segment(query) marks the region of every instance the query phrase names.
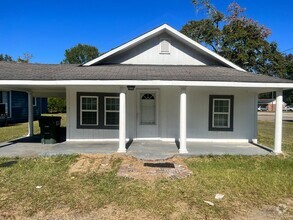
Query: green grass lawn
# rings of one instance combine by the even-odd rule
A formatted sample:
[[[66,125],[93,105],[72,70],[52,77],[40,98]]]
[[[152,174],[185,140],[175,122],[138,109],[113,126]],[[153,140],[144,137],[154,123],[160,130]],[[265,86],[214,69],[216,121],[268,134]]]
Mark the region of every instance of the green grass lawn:
[[[263,145],[267,146],[273,149],[274,143],[274,122],[266,121],[259,121],[258,124],[258,142]],[[293,156],[293,122],[285,122],[287,121],[283,122],[283,134],[282,149],[284,153]]]
[[[28,123],[18,123],[20,124],[9,125],[5,127],[0,127],[0,143],[3,142],[15,139],[21,137],[26,136],[28,133]],[[61,126],[64,127],[66,126],[66,114],[54,114],[54,116],[60,116],[62,117],[61,122]],[[40,130],[38,121],[34,121],[34,134],[39,134]],[[51,114],[42,114],[45,116],[51,116]]]
[[[113,159],[113,168],[110,172],[102,173],[94,172],[82,174],[69,174],[68,169],[78,159],[78,155],[30,158],[0,158],[0,218],[28,217],[41,213],[58,213],[58,209],[68,213],[70,209],[83,214],[108,209],[104,207],[116,207],[115,212],[119,214],[118,206],[125,211],[127,219],[134,210],[139,210],[135,216],[139,219],[141,213],[149,213],[153,218],[162,219],[228,219],[238,215],[239,211],[248,212],[254,209],[260,208],[264,205],[276,205],[283,202],[287,199],[292,199],[293,195],[293,141],[293,122],[284,122],[283,143],[285,156],[208,156],[183,159],[194,174],[190,177],[179,180],[158,180],[154,182],[142,181],[119,177],[116,174],[122,158]],[[273,137],[274,123],[259,121],[259,143],[273,147]],[[225,195],[224,199],[220,201],[213,199],[217,192]],[[204,199],[213,202],[215,206],[210,206],[204,203]],[[286,212],[293,214],[292,207]],[[43,186],[38,190],[36,186]]]
[[[18,215],[29,217],[40,212],[49,213],[65,207],[83,213],[89,213],[113,203],[118,207],[122,207],[128,212],[139,210],[152,214],[162,219],[170,219],[174,212],[181,219],[192,219],[196,216],[201,219],[206,218],[214,218],[229,219],[241,210],[245,211],[265,205],[276,205],[287,198],[292,198],[293,193],[292,158],[237,156],[201,157],[186,159],[187,166],[193,171],[193,176],[180,180],[160,180],[153,182],[141,181],[118,177],[116,175],[120,159],[113,161],[116,165],[111,172],[102,174],[94,173],[70,175],[67,168],[76,161],[77,156],[57,156],[46,158],[22,159],[14,159],[0,158],[0,218],[2,212],[15,213],[16,208]],[[217,192],[226,195],[222,201],[215,201],[214,197]],[[216,206],[209,206],[203,202],[205,200],[214,202]],[[38,190],[36,186],[43,186]],[[182,205],[186,209],[182,211]]]

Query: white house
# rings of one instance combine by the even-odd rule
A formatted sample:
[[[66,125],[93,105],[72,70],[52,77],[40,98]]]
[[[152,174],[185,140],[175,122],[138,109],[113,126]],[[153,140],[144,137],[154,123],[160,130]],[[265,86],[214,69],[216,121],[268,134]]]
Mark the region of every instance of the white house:
[[[34,64],[0,63],[0,85],[3,89],[27,91],[32,105],[31,97],[66,96],[67,104],[67,141],[98,141],[117,140],[117,152],[125,152],[127,139],[144,139],[168,141],[180,140],[180,145],[179,153],[188,153],[188,143],[192,141],[221,142],[257,142],[257,114],[258,94],[263,92],[276,91],[277,96],[275,140],[275,153],[281,153],[282,131],[282,90],[293,88],[292,81],[274,78],[247,72],[224,58],[195,42],[171,27],[164,24],[124,44],[81,66],[73,65],[54,65]],[[29,135],[32,135],[32,117],[30,113]]]

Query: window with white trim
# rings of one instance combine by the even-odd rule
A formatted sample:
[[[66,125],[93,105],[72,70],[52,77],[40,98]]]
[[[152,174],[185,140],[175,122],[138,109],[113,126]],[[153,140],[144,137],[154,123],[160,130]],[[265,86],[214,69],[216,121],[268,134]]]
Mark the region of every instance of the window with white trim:
[[[81,96],[80,99],[80,119],[81,125],[98,125],[98,112],[99,114],[98,107],[98,97],[94,96]]]
[[[233,131],[233,113],[234,97],[232,96],[226,95],[220,96],[222,95],[211,95],[210,98],[210,102],[209,123],[209,130],[220,131]]]
[[[105,126],[118,126],[119,124],[119,97],[106,97],[104,98],[105,108],[105,114],[104,112],[105,120]]]
[[[77,121],[76,119],[78,129],[119,129],[119,93],[105,93],[83,92],[77,92],[76,95],[77,117]]]
[[[160,38],[160,53],[165,54],[170,54],[170,47],[171,49],[170,39],[166,38],[162,38],[161,40]]]

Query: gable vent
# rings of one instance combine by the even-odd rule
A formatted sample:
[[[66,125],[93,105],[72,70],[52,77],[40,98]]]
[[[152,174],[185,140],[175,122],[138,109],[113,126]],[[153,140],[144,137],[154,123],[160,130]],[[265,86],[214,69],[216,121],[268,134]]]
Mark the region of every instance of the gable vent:
[[[169,39],[163,38],[165,39],[161,39],[160,42],[160,53],[165,53],[169,54],[170,52],[170,47],[171,47],[170,43],[170,39]]]

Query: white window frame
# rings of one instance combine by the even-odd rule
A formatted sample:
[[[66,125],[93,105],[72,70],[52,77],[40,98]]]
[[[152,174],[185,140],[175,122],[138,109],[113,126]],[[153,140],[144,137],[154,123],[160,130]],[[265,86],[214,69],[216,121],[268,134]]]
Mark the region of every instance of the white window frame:
[[[157,119],[158,117],[158,103],[157,98],[158,94],[157,96],[157,91],[150,91],[146,90],[140,93],[139,106],[140,117],[139,120],[139,125],[146,126],[156,126],[158,123]],[[142,101],[143,96],[147,94],[151,94],[154,98],[155,99],[150,99],[148,100],[155,100],[154,101],[154,108],[155,112],[153,113],[155,113],[154,117],[155,115],[154,123],[150,124],[152,123],[143,123],[142,120]],[[146,100],[147,100],[149,99],[145,99]]]
[[[119,110],[107,110],[106,101],[106,99],[118,99],[119,101],[119,97],[115,96],[105,96],[104,99],[104,126],[119,126],[119,121],[118,124],[107,124],[107,112],[118,112],[119,115],[120,107],[119,105]]]
[[[99,124],[99,97],[97,96],[80,96],[80,125],[83,126],[98,126]],[[95,110],[83,110],[82,107],[82,98],[96,98],[97,100],[97,109]],[[82,113],[85,112],[96,112],[97,117],[97,121],[96,124],[83,124],[82,115],[83,115]]]
[[[213,107],[212,111],[213,109],[212,116],[212,127],[215,128],[230,128],[230,116],[231,111],[230,107],[231,101],[228,97],[228,99],[224,98],[214,98],[213,101]],[[228,112],[215,112],[215,101],[228,101]],[[216,113],[218,115],[228,115],[228,121],[227,126],[215,126],[215,117]]]
[[[33,106],[37,106],[37,97],[33,97]]]
[[[168,38],[161,38],[160,41],[160,45],[159,50],[160,48],[160,54],[170,54],[171,52],[171,40]],[[170,50],[166,51],[162,51],[162,43],[163,41],[167,41],[169,44],[169,48],[168,49]]]

